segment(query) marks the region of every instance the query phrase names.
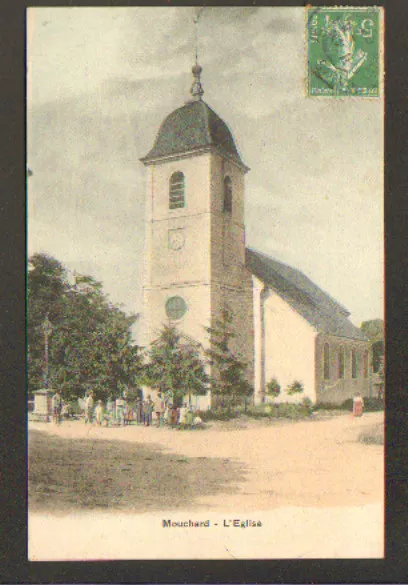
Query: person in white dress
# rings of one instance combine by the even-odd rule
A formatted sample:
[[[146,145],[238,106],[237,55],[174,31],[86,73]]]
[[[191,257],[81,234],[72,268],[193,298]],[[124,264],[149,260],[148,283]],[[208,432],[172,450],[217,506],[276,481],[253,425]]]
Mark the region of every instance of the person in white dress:
[[[181,406],[180,408],[179,421],[180,425],[184,425],[187,424],[187,418],[188,408],[186,403]]]

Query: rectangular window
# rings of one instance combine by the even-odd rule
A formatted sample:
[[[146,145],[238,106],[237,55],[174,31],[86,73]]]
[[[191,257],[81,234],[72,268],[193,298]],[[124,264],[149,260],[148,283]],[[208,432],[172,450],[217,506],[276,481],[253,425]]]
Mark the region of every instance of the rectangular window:
[[[358,366],[357,351],[354,349],[352,349],[352,378],[355,379],[358,377]]]
[[[330,377],[330,348],[328,343],[324,343],[324,352],[323,356],[324,368],[323,366],[324,374],[324,379],[329,381]]]
[[[345,377],[345,356],[344,347],[340,345],[338,356],[338,378],[340,379],[344,379]]]

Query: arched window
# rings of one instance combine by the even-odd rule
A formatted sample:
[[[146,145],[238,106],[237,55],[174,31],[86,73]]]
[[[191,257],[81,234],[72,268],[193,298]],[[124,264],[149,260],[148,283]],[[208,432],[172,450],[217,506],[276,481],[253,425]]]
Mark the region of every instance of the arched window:
[[[365,350],[363,356],[363,372],[364,378],[368,378],[369,364],[369,354],[367,350]]]
[[[352,378],[354,378],[354,379],[358,377],[358,366],[357,353],[356,349],[353,348],[351,353],[352,369]]]
[[[228,213],[232,213],[232,182],[230,177],[226,176],[224,179],[223,190],[223,211]]]
[[[345,357],[344,346],[340,346],[338,352],[338,378],[343,379],[345,378]]]
[[[329,344],[325,342],[324,346],[323,359],[324,379],[326,380],[330,379],[330,351]]]
[[[172,174],[170,178],[169,195],[169,209],[176,209],[185,207],[185,178],[183,173],[178,171]]]

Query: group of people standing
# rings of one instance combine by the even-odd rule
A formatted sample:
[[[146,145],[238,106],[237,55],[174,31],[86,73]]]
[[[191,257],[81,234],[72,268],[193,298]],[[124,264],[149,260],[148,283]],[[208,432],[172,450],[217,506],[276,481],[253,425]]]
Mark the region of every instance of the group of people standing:
[[[120,396],[114,400],[111,395],[108,398],[105,405],[102,400],[94,401],[94,392],[89,392],[85,398],[84,413],[84,418],[85,424],[91,424],[94,422],[99,426],[112,426],[116,425],[123,426],[129,424],[132,414],[125,396]]]
[[[145,399],[138,397],[135,401],[130,402],[125,394],[115,399],[109,396],[105,405],[101,399],[95,403],[93,392],[89,392],[85,399],[85,424],[90,424],[94,422],[99,426],[125,426],[131,423],[147,426],[153,426],[153,416],[157,427],[166,423],[171,424],[178,424],[174,416],[169,416],[169,411],[172,410],[171,405],[167,404],[162,394],[158,394],[154,402],[149,394]]]
[[[101,400],[95,400],[94,391],[86,394],[83,404],[84,424],[95,424],[99,426],[124,426],[134,423],[138,425],[152,426],[154,422],[156,427],[160,427],[164,425],[174,426],[181,425],[194,426],[202,422],[192,407],[184,403],[179,409],[173,406],[171,395],[158,392],[154,399],[149,395],[144,399],[140,396],[134,401],[129,401],[126,393],[114,399],[110,394],[105,403]],[[52,396],[52,420],[59,425],[64,414],[64,403],[58,391]]]

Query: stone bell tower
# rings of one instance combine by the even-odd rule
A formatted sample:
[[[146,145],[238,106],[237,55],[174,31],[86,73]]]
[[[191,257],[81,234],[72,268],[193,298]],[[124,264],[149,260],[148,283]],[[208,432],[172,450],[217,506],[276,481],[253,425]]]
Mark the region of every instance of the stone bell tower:
[[[153,148],[141,160],[148,169],[143,323],[144,327],[144,343],[148,344],[157,339],[164,324],[174,324],[185,335],[208,347],[209,339],[204,327],[212,325],[226,305],[233,312],[233,325],[236,335],[234,349],[239,350],[248,364],[248,379],[252,382],[253,360],[252,300],[252,279],[245,266],[244,179],[248,168],[242,161],[231,133],[226,124],[202,99],[201,68],[196,62],[192,70],[193,80],[190,100],[167,116],[160,126]]]

